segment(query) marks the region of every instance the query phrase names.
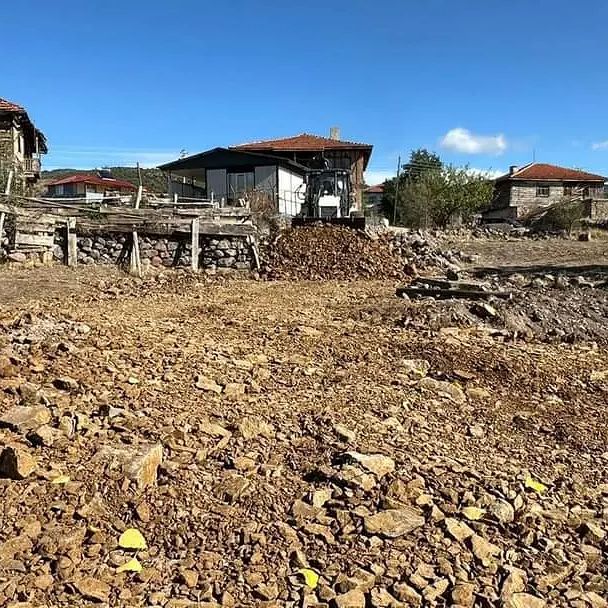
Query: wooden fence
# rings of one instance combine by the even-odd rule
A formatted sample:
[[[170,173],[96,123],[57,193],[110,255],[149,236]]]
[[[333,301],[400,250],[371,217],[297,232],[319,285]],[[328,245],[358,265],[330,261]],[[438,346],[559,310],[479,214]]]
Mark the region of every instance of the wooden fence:
[[[183,241],[189,238],[192,245],[192,270],[198,270],[199,239],[201,235],[212,235],[220,237],[247,237],[255,249],[254,238],[257,231],[253,223],[250,210],[244,207],[222,207],[197,199],[178,205],[176,201],[153,200],[153,204],[143,205],[142,192],[140,187],[134,206],[125,206],[86,203],[81,200],[47,199],[0,194],[0,234],[6,217],[12,218],[14,225],[13,251],[31,252],[48,250],[54,246],[54,235],[57,230],[65,230],[66,260],[70,266],[77,263],[76,234],[97,234],[120,233],[128,235],[128,252],[131,271],[135,274],[142,274],[139,253],[138,234],[171,237]]]

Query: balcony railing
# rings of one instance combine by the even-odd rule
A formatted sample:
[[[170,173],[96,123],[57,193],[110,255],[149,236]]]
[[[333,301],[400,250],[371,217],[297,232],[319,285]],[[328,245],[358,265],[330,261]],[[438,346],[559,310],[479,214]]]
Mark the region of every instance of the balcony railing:
[[[41,163],[39,158],[25,158],[22,162],[22,170],[25,175],[39,176],[41,171]]]

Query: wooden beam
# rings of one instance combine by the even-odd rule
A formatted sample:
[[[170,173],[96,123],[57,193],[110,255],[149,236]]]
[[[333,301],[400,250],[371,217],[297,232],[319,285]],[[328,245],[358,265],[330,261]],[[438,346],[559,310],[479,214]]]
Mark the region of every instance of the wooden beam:
[[[142,272],[139,243],[137,231],[133,231],[131,237],[132,235],[132,241],[130,257],[129,273],[134,276],[140,277],[142,276]]]
[[[52,247],[54,244],[54,235],[36,234],[23,233],[17,230],[15,234],[15,249],[22,245],[26,245],[46,247]]]
[[[191,231],[191,267],[194,272],[198,272],[199,268],[200,246],[200,241],[199,232],[200,222],[199,218],[195,218],[192,220]]]
[[[416,287],[403,287],[396,289],[396,295],[400,297],[405,295],[409,297],[432,297],[436,299],[449,299],[453,298],[477,300],[482,299],[487,299],[492,297],[509,300],[513,297],[511,292],[493,291],[485,291],[461,289],[428,288]]]
[[[261,267],[260,260],[255,240],[252,235],[248,235],[247,239],[250,245],[255,265],[256,270],[260,270]]]
[[[139,209],[142,198],[143,190],[143,186],[139,184],[138,188],[135,203],[135,209]]]
[[[14,171],[11,169],[8,174],[7,180],[4,193],[6,196],[10,195],[12,183],[14,175]]]
[[[67,246],[66,257],[67,265],[71,267],[77,267],[77,245],[76,222],[76,218],[70,217],[66,223],[66,248]]]

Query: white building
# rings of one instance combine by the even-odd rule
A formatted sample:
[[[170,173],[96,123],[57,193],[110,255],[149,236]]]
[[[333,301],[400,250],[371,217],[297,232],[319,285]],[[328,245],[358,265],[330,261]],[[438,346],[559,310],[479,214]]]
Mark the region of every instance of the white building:
[[[165,164],[159,167],[168,176],[169,192],[184,197],[203,197],[212,199],[225,204],[234,203],[241,199],[249,198],[257,194],[268,195],[269,199],[275,202],[278,213],[291,217],[299,214],[304,198],[304,178],[307,168],[292,160],[269,154],[256,153],[223,148],[214,149]]]

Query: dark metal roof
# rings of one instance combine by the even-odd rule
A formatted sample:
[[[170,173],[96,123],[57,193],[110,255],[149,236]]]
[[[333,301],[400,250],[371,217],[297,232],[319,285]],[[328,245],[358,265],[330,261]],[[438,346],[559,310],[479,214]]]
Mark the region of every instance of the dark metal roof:
[[[166,172],[185,170],[234,168],[243,166],[269,166],[278,165],[291,168],[298,173],[304,174],[307,170],[303,165],[281,157],[218,147],[213,149],[161,165],[158,168]]]

